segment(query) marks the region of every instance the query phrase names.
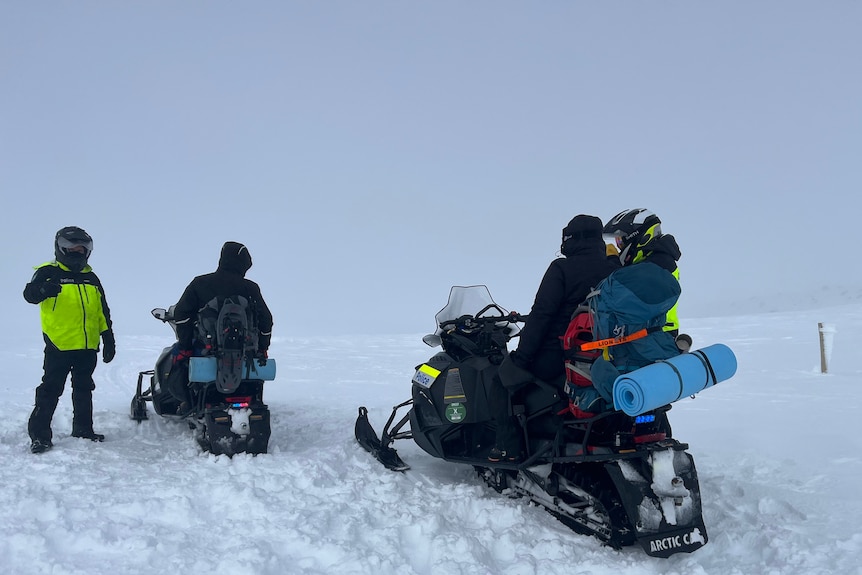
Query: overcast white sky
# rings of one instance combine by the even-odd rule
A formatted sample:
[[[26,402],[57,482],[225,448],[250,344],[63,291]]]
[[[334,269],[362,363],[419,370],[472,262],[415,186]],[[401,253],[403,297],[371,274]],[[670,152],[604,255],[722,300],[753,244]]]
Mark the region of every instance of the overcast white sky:
[[[708,313],[711,307],[748,293],[826,285],[841,289],[862,284],[855,229],[862,188],[862,2],[595,2],[108,2],[53,2],[0,4],[0,183],[4,245],[2,290],[15,318],[38,334],[37,312],[20,297],[34,265],[53,258],[53,234],[64,225],[80,225],[96,239],[91,263],[106,285],[118,333],[164,329],[148,316],[150,308],[174,303],[192,276],[214,270],[223,241],[244,241],[255,259],[249,277],[259,282],[275,314],[277,336],[340,332],[419,332],[433,329],[433,315],[445,302],[450,284],[485,283],[501,305],[527,312],[545,267],[558,249],[561,229],[578,212],[608,218],[624,208],[647,207],[658,214],[683,248],[681,316]]]

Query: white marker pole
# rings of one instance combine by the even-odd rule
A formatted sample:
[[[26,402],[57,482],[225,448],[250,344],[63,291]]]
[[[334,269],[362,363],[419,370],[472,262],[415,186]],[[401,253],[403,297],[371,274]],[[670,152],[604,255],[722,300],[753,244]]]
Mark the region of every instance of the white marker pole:
[[[820,344],[821,364],[821,373],[828,373],[828,365],[831,358],[832,348],[835,331],[834,326],[820,322],[818,325]]]

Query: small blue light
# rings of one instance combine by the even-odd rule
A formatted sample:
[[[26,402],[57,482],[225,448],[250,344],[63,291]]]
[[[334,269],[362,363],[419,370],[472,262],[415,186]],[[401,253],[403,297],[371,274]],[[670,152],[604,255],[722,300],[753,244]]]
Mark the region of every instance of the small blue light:
[[[640,415],[635,418],[635,424],[651,423],[655,421],[655,416],[653,415]]]

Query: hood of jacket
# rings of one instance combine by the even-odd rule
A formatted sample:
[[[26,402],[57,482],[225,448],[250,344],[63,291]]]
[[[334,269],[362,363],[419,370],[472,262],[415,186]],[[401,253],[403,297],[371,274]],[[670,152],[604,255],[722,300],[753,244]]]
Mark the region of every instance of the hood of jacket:
[[[580,214],[574,217],[562,231],[561,253],[566,256],[597,251],[605,254],[605,246],[602,234],[603,226],[601,221],[598,217]]]
[[[246,246],[237,242],[229,241],[224,244],[222,248],[218,266],[218,270],[223,271],[228,271],[243,276],[249,270],[252,265],[252,259]]]
[[[681,257],[681,251],[674,237],[668,234],[664,234],[655,238],[646,246],[646,250],[640,251],[636,253],[633,259],[633,263],[637,263],[644,260],[649,260],[651,257],[664,255],[673,259],[673,261],[678,261]]]

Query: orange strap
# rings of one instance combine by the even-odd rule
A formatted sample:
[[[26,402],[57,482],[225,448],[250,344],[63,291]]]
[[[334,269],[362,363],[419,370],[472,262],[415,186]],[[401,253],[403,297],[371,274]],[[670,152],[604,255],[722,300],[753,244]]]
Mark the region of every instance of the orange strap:
[[[617,345],[642,338],[648,335],[648,330],[644,328],[629,335],[611,338],[602,339],[597,341],[587,342],[580,345],[580,350],[585,351],[596,349],[611,347]]]

